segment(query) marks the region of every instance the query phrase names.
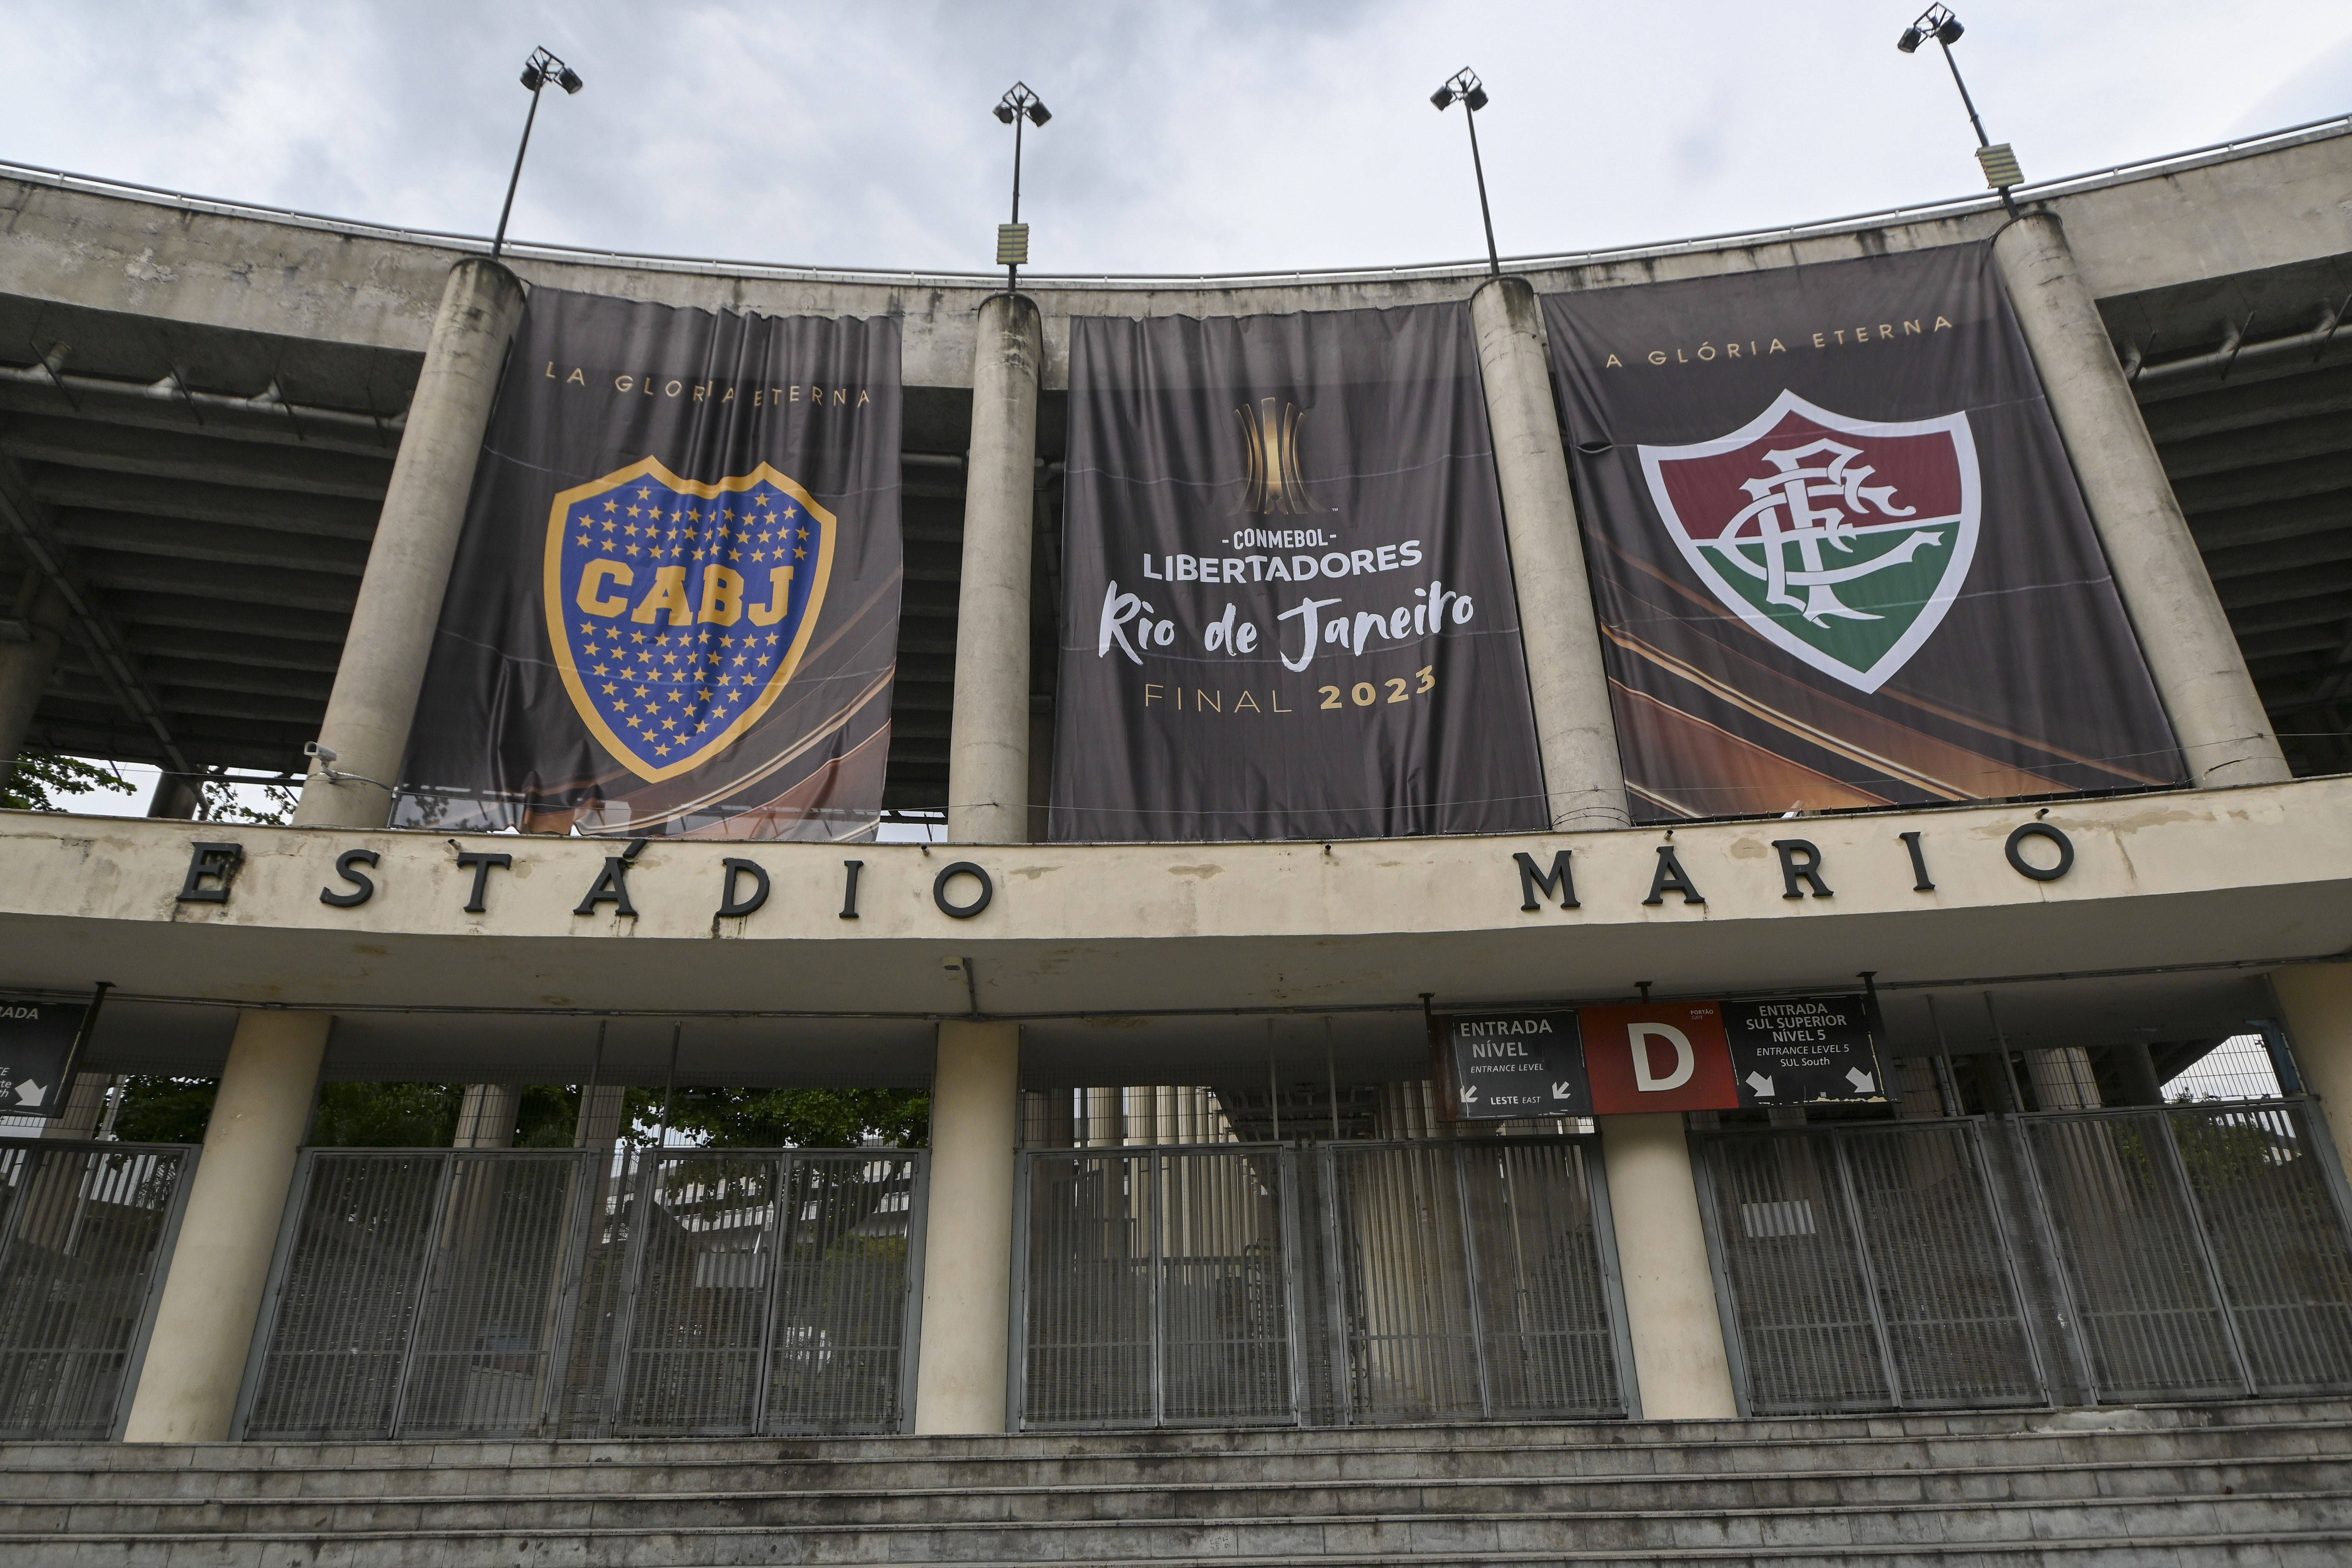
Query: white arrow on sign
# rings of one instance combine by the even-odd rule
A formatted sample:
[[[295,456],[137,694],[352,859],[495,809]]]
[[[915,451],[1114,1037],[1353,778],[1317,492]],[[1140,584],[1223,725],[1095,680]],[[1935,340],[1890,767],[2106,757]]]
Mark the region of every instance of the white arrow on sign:
[[[1876,1088],[1874,1079],[1872,1075],[1858,1068],[1848,1068],[1846,1075],[1858,1093],[1867,1094],[1874,1092]]]
[[[1475,1103],[1479,1096],[1479,1089],[1475,1084],[1465,1088],[1461,1092],[1460,1099],[1461,1102],[1465,1105]]]
[[[1745,1079],[1758,1098],[1774,1097],[1776,1091],[1773,1079],[1751,1070]]]
[[[1570,1084],[1566,1081],[1555,1081],[1551,1087],[1551,1097],[1556,1100],[1565,1100],[1570,1098]]]
[[[20,1104],[28,1107],[37,1107],[43,1104],[47,1092],[45,1087],[26,1079],[16,1085],[16,1091]]]

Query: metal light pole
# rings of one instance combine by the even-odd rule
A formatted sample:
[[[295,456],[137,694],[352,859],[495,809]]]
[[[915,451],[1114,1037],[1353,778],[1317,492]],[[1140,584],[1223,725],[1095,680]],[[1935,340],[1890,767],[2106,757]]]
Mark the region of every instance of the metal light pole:
[[[1951,51],[1951,45],[1962,37],[1966,29],[1954,13],[1945,5],[1930,5],[1899,37],[1896,46],[1901,53],[1914,54],[1922,43],[1931,38],[1939,45],[1979,142],[1978,159],[1990,185],[1998,190],[2005,208],[2014,216],[2017,210],[2009,187],[2021,182],[2021,172],[2011,145],[1991,143]]]
[[[1016,132],[1011,221],[999,228],[997,261],[1007,268],[1008,293],[1017,291],[1017,268],[1027,260],[1028,226],[1019,221],[1022,141],[1025,123],[1034,123],[1042,128],[1051,118],[1051,113],[1025,83],[1016,81],[992,111],[1000,121],[1013,125]]]
[[[542,46],[533,50],[521,72],[520,82],[530,91],[530,104],[493,243],[492,257],[501,255],[504,239],[541,90],[551,77],[569,95],[578,93],[584,84],[581,77]]]
[[[1464,102],[1490,263],[1490,276],[1500,277],[1500,268],[1475,132],[1475,113],[1490,101],[1478,77],[1465,66],[1431,96],[1433,106],[1442,112],[1457,99]]]

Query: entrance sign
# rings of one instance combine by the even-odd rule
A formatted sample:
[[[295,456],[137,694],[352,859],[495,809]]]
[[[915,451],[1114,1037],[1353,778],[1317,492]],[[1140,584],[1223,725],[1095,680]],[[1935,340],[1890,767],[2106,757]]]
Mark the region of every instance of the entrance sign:
[[[1604,1115],[1737,1108],[1741,1103],[1733,1074],[1721,1004],[1711,1002],[1591,1007],[1580,1010],[1579,1018],[1595,1111]]]
[[[1885,1100],[1883,1068],[1875,1049],[1864,995],[1786,998],[1725,1004],[1723,1010],[1732,1067],[1743,1105],[1785,1105],[1816,1101]]]
[[[541,287],[530,291],[483,447],[394,808],[396,826],[761,838],[856,839],[877,821],[888,741],[900,578],[898,329],[894,321],[772,317],[656,306]]]
[[[87,1003],[68,1003],[0,996],[0,1113],[55,1117],[62,1112],[74,1052],[92,1007]]]
[[[1538,830],[1549,825],[1487,419],[1466,305],[1454,304],[1248,318],[1075,319],[1070,324],[1070,435],[1051,827],[1054,841],[1276,839]]]
[[[1573,1010],[1562,1010],[1453,1016],[1444,1021],[1455,1118],[1468,1120],[1589,1116],[1594,1111]]]
[[[1651,821],[2144,787],[2185,782],[2186,773],[1986,243],[1786,268],[1556,295],[1545,301],[1555,377],[1570,429],[1573,473],[1633,816]]]

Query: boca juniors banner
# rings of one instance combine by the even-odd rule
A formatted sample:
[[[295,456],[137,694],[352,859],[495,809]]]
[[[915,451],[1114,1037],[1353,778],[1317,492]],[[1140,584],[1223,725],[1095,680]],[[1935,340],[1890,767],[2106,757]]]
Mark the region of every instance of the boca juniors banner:
[[[1542,828],[1548,822],[1487,425],[1466,307],[1451,305],[1253,318],[1073,321],[1064,598],[1051,820],[1055,841],[1252,839],[1395,836]]]
[[[2184,769],[1986,244],[1741,274],[1547,297],[1545,305],[1623,759],[1636,818],[1654,820],[2109,790],[2182,783]]]
[[[499,386],[413,732],[395,821],[404,826],[750,837],[844,838],[869,832],[878,815],[887,747],[900,581],[898,331],[894,321],[768,317],[667,307],[535,288]]]

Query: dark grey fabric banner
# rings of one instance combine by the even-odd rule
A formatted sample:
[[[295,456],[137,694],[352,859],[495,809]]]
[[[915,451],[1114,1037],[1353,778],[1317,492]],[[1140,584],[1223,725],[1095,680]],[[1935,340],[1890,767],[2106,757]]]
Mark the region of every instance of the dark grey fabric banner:
[[[738,837],[848,838],[869,832],[878,817],[887,752],[901,574],[899,334],[895,321],[773,317],[673,308],[534,288],[499,387],[420,702],[394,818],[400,826]]]
[[[1547,819],[1488,429],[1466,305],[1232,319],[1081,319],[1071,321],[1070,441],[1051,826],[1055,841],[1319,838],[1539,829]]]
[[[2179,784],[2185,771],[1986,244],[1547,297],[1548,327],[1634,816],[1650,820],[2101,791]]]

